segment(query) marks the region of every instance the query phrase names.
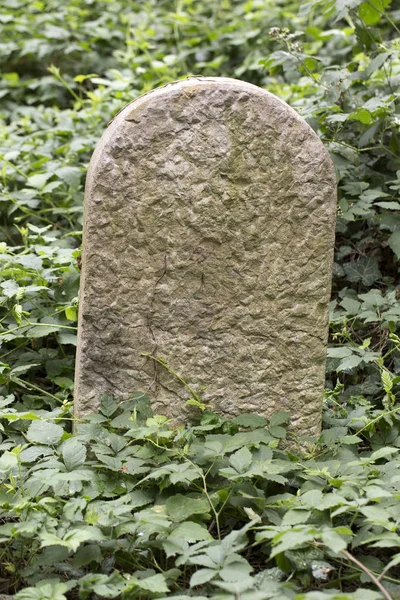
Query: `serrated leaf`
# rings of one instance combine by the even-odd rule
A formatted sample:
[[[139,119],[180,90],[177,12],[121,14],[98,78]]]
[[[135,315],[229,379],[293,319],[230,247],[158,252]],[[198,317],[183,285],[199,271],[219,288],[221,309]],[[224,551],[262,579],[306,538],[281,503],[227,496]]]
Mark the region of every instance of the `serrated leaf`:
[[[179,494],[167,498],[166,505],[167,512],[174,522],[185,521],[190,516],[196,514],[205,514],[209,512],[210,508],[208,501],[200,498],[193,498]]]
[[[56,172],[56,175],[65,182],[71,187],[75,189],[79,187],[81,175],[81,171],[78,167],[67,166],[59,168]]]
[[[343,266],[347,279],[351,282],[360,282],[367,286],[371,285],[381,277],[381,273],[378,267],[378,260],[374,257],[365,257],[357,261],[352,261],[348,263],[344,263]]]
[[[259,415],[248,413],[243,413],[235,418],[233,421],[237,424],[244,427],[255,428],[263,427],[267,425],[267,420],[263,417]]]
[[[197,523],[190,521],[185,521],[172,531],[170,537],[176,537],[181,538],[186,541],[190,543],[203,540],[211,540],[212,537],[205,527],[203,527]]]
[[[242,473],[248,470],[251,464],[252,460],[252,455],[248,448],[244,447],[231,455],[229,461],[232,466],[238,473]]]
[[[25,334],[28,338],[41,338],[56,332],[61,328],[57,325],[37,325],[30,328]]]
[[[373,452],[369,458],[371,461],[375,461],[396,454],[400,451],[399,448],[390,447],[386,446],[388,447],[383,447],[374,452]]]
[[[331,529],[326,528],[323,530],[322,539],[323,541],[329,549],[336,553],[339,553],[347,547],[347,542],[335,531]]]
[[[303,547],[314,540],[314,534],[307,531],[297,531],[293,530],[284,533],[279,539],[279,543],[274,546],[270,556],[272,558],[277,555],[288,550],[293,550],[297,548]]]
[[[153,593],[165,593],[169,591],[167,584],[163,575],[161,574],[157,574],[143,579],[139,579],[135,582],[141,589],[149,591]]]
[[[101,398],[100,409],[101,413],[106,416],[109,417],[115,413],[118,407],[117,403],[112,396],[105,395]]]
[[[64,463],[68,471],[71,471],[79,467],[84,464],[86,457],[86,447],[80,442],[75,438],[70,438],[63,443],[62,450],[62,454]]]
[[[353,355],[341,361],[341,362],[335,371],[340,372],[350,370],[360,365],[363,359],[359,356],[357,355]]]
[[[391,249],[395,254],[398,259],[400,259],[400,230],[398,230],[391,234],[391,235],[388,239],[388,244]]]
[[[33,421],[29,427],[26,436],[29,441],[46,445],[52,445],[57,444],[60,440],[64,432],[63,428],[55,423],[44,421]]]
[[[318,509],[322,501],[323,497],[323,495],[321,491],[316,489],[317,490],[311,490],[306,492],[300,496],[300,499],[302,503],[311,508],[316,508]]]
[[[307,510],[297,509],[298,510],[293,509],[286,512],[282,520],[282,525],[292,525],[305,524],[310,516],[311,512]]]
[[[361,107],[362,108],[359,108],[354,111],[349,115],[348,120],[355,120],[360,122],[364,124],[371,124],[374,120],[374,119],[370,112],[366,109]]]
[[[193,587],[200,585],[212,580],[216,576],[218,572],[217,570],[207,568],[203,568],[195,572],[191,577],[190,582],[190,586]]]
[[[27,181],[27,185],[36,189],[40,189],[43,188],[49,178],[52,177],[52,173],[45,173],[41,174],[36,174],[29,177],[28,177]]]
[[[284,411],[280,411],[278,412],[273,414],[269,422],[270,429],[272,427],[274,427],[279,426],[283,424],[288,423],[290,420],[290,415],[288,412]]]
[[[327,356],[330,358],[336,358],[341,359],[346,358],[352,356],[353,352],[352,348],[345,346],[341,347],[329,347],[327,351]]]

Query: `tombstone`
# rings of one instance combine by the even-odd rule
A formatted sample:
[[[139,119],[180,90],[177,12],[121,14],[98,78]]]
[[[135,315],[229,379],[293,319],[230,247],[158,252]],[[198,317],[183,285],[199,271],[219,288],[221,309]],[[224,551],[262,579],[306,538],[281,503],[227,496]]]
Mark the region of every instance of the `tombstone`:
[[[87,177],[75,397],[77,417],[97,410],[102,395],[111,394],[126,401],[135,390],[149,393],[156,414],[165,414],[181,422],[187,419],[189,386],[202,401],[229,418],[250,411],[267,417],[279,410],[290,411],[293,431],[306,436],[319,433],[324,379],[336,207],[334,166],[316,134],[292,108],[270,93],[251,84],[227,78],[188,78],[148,93],[126,106],[108,126],[93,155]],[[152,356],[165,362],[167,369]]]

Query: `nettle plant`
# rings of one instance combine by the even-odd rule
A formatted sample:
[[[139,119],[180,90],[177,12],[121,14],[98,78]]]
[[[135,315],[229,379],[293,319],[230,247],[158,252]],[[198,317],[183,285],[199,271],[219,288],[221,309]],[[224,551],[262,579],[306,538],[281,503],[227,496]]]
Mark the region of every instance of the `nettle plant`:
[[[230,422],[211,412],[204,412],[196,426],[177,427],[165,417],[152,415],[148,396],[139,393],[120,406],[112,397],[104,397],[99,413],[78,424],[76,436],[64,429],[59,407],[41,417],[37,411],[16,412],[12,398],[2,398],[1,418],[9,424],[9,438],[0,461],[2,484],[0,499],[3,523],[0,527],[3,579],[11,592],[23,587],[15,596],[16,600],[63,600],[67,598],[212,598],[224,600],[278,598],[381,598],[399,590],[395,571],[400,562],[398,527],[399,523],[399,447],[381,445],[355,412],[346,419],[335,416],[322,442],[301,453],[280,447],[294,444],[291,435],[287,436],[288,413],[276,413],[268,423],[263,417],[245,413]],[[356,586],[357,592],[352,594],[342,591]],[[302,588],[317,591],[301,594]]]

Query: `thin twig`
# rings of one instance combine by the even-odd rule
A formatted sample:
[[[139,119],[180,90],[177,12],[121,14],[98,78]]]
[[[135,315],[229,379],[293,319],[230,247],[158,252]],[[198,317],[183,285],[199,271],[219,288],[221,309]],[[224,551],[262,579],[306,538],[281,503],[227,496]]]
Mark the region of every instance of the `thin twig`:
[[[392,596],[390,595],[382,584],[376,576],[365,566],[346,550],[342,550],[342,552],[348,559],[355,564],[366,573],[382,593],[387,600],[393,600]]]

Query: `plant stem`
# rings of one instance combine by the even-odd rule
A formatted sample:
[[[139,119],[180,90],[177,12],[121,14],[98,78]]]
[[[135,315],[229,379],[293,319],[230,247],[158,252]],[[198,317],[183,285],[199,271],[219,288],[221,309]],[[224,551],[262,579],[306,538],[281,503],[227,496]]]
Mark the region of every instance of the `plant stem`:
[[[349,560],[355,564],[366,573],[382,593],[385,596],[386,600],[393,600],[392,596],[390,595],[382,584],[376,576],[366,567],[359,561],[350,553],[346,550],[342,550],[342,552]]]

